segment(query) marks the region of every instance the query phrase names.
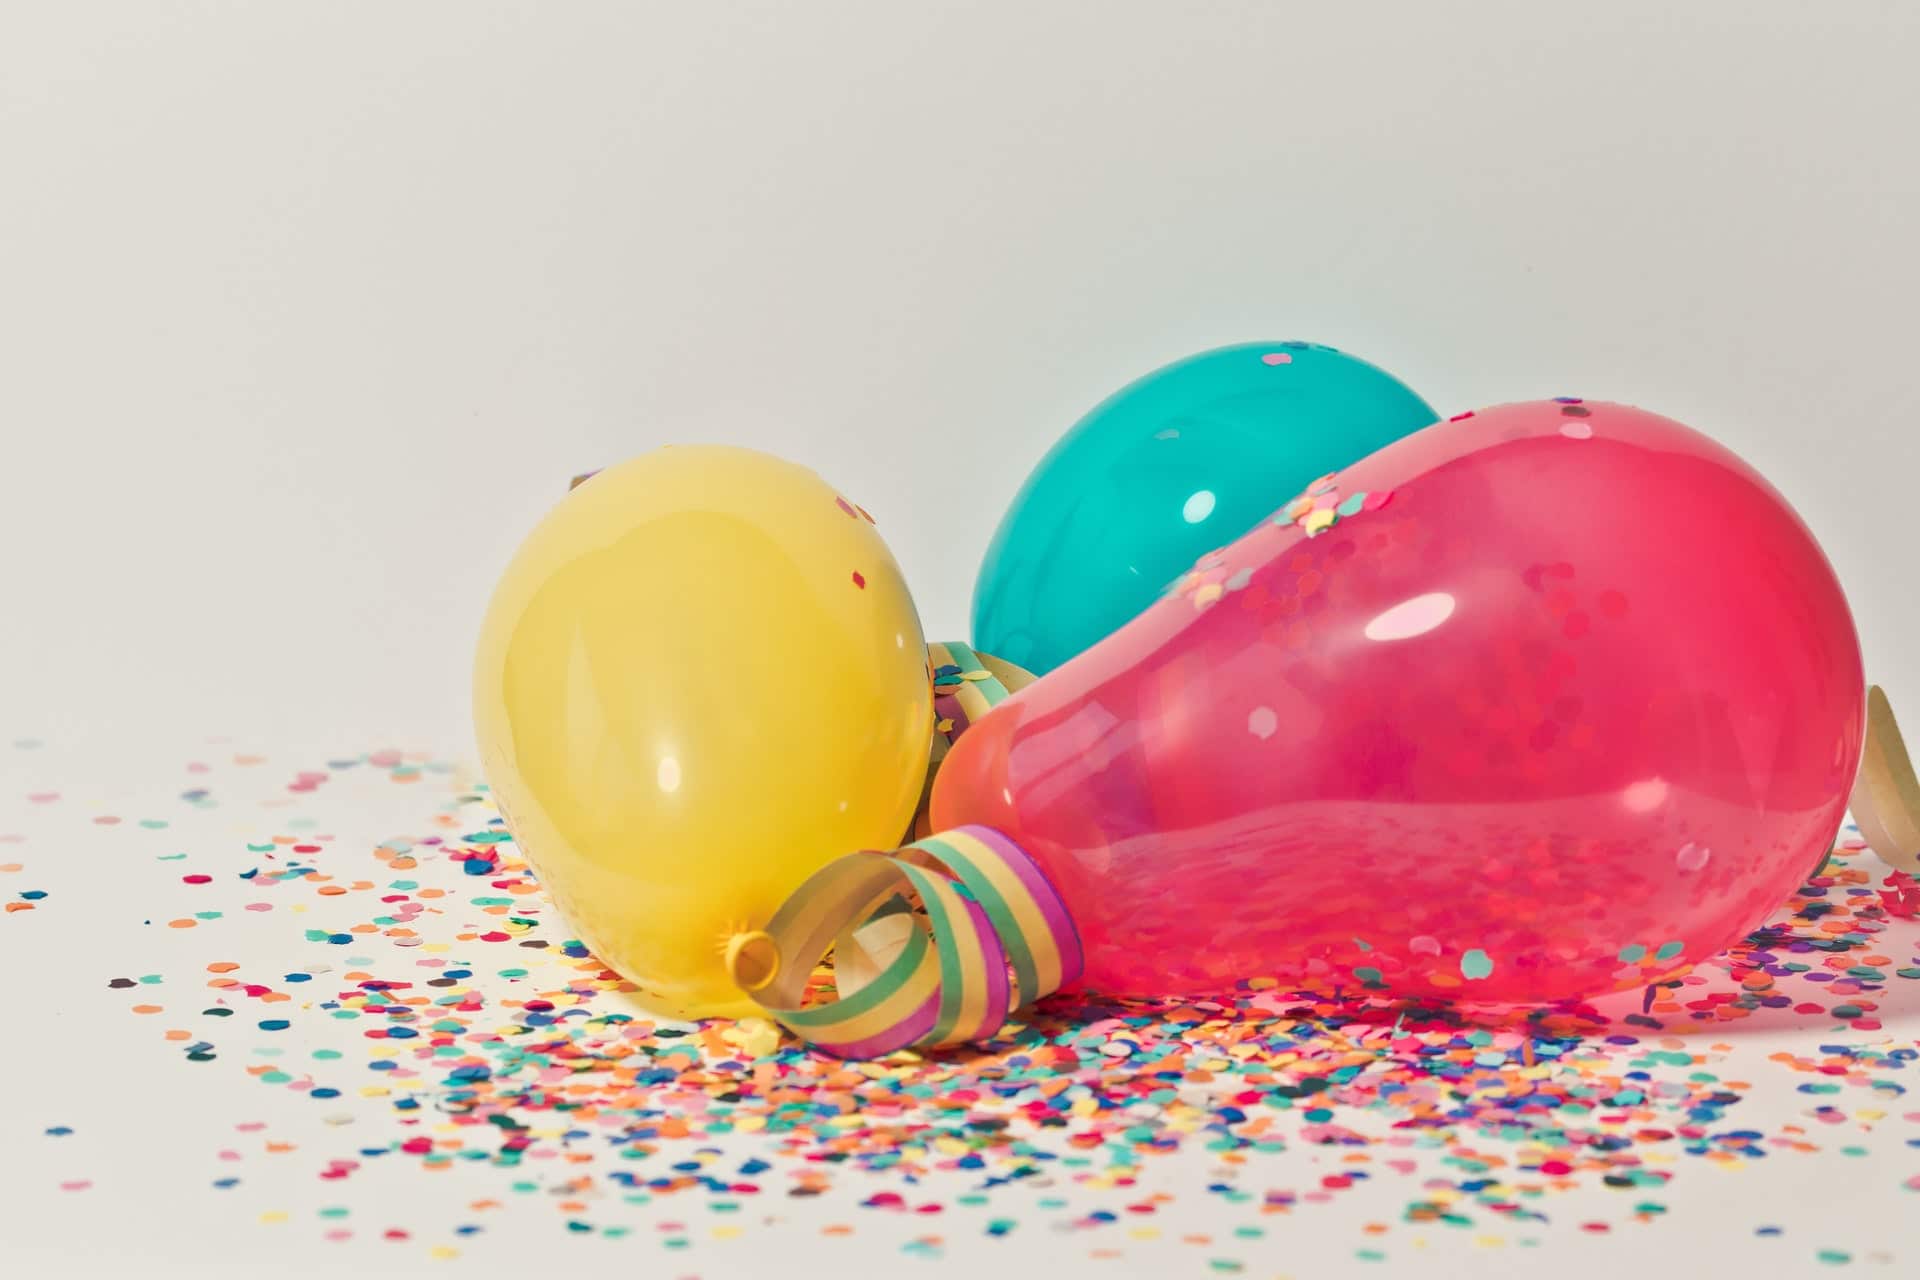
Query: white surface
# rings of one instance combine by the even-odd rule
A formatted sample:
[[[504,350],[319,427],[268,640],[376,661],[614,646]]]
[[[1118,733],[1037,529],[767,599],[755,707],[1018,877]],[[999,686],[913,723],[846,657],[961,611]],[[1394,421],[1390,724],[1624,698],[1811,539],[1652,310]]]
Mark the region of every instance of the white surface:
[[[42,3],[0,3],[0,524],[0,710],[34,728],[123,733],[176,725],[339,740],[465,741],[469,643],[491,582],[517,539],[575,473],[672,440],[733,440],[802,458],[873,510],[914,585],[931,635],[962,636],[977,561],[1007,498],[1048,443],[1101,396],[1161,362],[1225,341],[1296,336],[1332,342],[1393,369],[1444,412],[1559,393],[1632,400],[1723,438],[1781,486],[1820,535],[1855,603],[1870,671],[1904,705],[1920,698],[1908,504],[1920,407],[1911,349],[1920,264],[1910,237],[1920,171],[1909,159],[1920,102],[1920,10],[1899,3],[1321,4],[954,4]]]
[[[1642,1088],[1657,1094],[1700,1069],[1750,1087],[1709,1131],[1758,1130],[1764,1156],[1719,1163],[1666,1142],[1636,1148],[1645,1171],[1673,1175],[1665,1186],[1609,1189],[1583,1164],[1574,1189],[1529,1195],[1548,1179],[1521,1169],[1529,1145],[1461,1125],[1380,1146],[1408,1106],[1335,1106],[1335,1123],[1368,1135],[1371,1147],[1316,1146],[1299,1111],[1273,1114],[1288,1149],[1229,1165],[1191,1133],[1176,1153],[1139,1156],[1133,1186],[1112,1185],[1113,1147],[1075,1153],[1061,1132],[1012,1123],[1010,1135],[1057,1153],[1094,1156],[1086,1171],[1046,1165],[1035,1179],[994,1188],[984,1180],[1014,1162],[990,1152],[986,1170],[874,1174],[838,1165],[825,1196],[795,1201],[784,1194],[803,1165],[760,1134],[671,1142],[645,1161],[617,1159],[590,1120],[586,1165],[530,1159],[516,1170],[463,1161],[431,1174],[412,1156],[359,1154],[420,1136],[492,1149],[488,1125],[456,1130],[439,1115],[437,1072],[408,1056],[421,1041],[369,1042],[362,1033],[381,1018],[339,1022],[312,1006],[352,987],[349,972],[419,981],[416,962],[480,918],[449,898],[415,923],[428,946],[403,951],[376,934],[339,948],[304,940],[306,928],[344,928],[370,915],[369,893],[326,898],[298,879],[270,888],[233,880],[235,870],[270,866],[245,845],[292,832],[330,839],[309,862],[344,883],[385,876],[370,851],[395,834],[424,835],[457,786],[457,772],[398,787],[364,763],[300,794],[286,782],[321,761],[233,743],[184,742],[165,753],[0,744],[0,762],[24,791],[0,790],[0,855],[27,866],[0,879],[0,900],[29,885],[48,891],[39,909],[0,918],[0,1273],[15,1277],[444,1275],[549,1280],[604,1273],[664,1280],[878,1280],[936,1274],[1291,1280],[1398,1275],[1592,1278],[1834,1274],[1816,1251],[1837,1248],[1867,1277],[1910,1273],[1920,1124],[1914,1069],[1869,1068],[1824,1097],[1799,1090],[1836,1081],[1769,1060],[1780,1051],[1816,1058],[1825,1043],[1894,1048],[1920,1043],[1920,982],[1894,978],[1877,998],[1884,1028],[1867,1032],[1799,1014],[1633,1035],[1701,1056],[1697,1066],[1656,1066]],[[507,1025],[500,1002],[554,989],[574,972],[549,952],[457,943],[439,955],[474,972],[488,1012],[470,1016],[476,1033]],[[630,1206],[608,1176],[618,1169],[651,1179],[706,1149],[717,1152],[706,1172],[725,1179],[749,1155],[772,1162],[730,1215],[698,1188]],[[1471,1227],[1406,1221],[1403,1210],[1468,1178],[1447,1156],[1478,1151],[1512,1197],[1547,1220],[1511,1219],[1459,1199]],[[1281,1215],[1260,1211],[1269,1190],[1314,1195],[1323,1175],[1360,1169],[1369,1180]],[[274,1006],[205,987],[214,959],[293,998]],[[246,1074],[270,1066],[343,1092],[325,1102]],[[397,873],[428,886],[480,887],[421,851],[422,867]],[[1906,962],[1920,947],[1914,921],[1894,921],[1876,946]],[[945,1207],[934,1217],[860,1207],[879,1190]],[[162,1032],[178,1026],[214,1044],[215,1060],[193,1064]],[[553,1111],[519,1111],[550,1156],[563,1125]],[[378,1056],[421,1068],[421,1079],[400,1082],[365,1069]],[[379,1085],[404,1095],[428,1085],[409,1125]],[[163,921],[210,906],[224,918],[181,931]],[[624,1240],[566,1231],[570,1219],[632,1231]],[[927,1234],[943,1239],[942,1264],[902,1249]],[[1226,1074],[1212,1087],[1180,1086],[1181,1099],[1244,1087]],[[1680,1112],[1662,1101],[1644,1123],[1672,1129]],[[485,821],[485,806],[467,805],[449,835]],[[1622,1083],[1618,1056],[1582,1075]],[[158,984],[109,990],[114,975],[158,977]],[[1636,1222],[1632,1207],[1646,1200],[1666,1207],[1659,1219]],[[214,807],[183,804],[182,787],[207,788]],[[339,1158],[359,1160],[344,1180],[319,1177]],[[1204,1189],[1224,1181],[1249,1196],[1234,1204]],[[1104,1228],[1074,1224],[1096,1209],[1120,1215]],[[499,965],[528,966],[520,984],[493,977]],[[1149,1217],[1126,1209],[1162,1194],[1171,1198]],[[1018,1223],[1005,1239],[985,1234],[994,1217]],[[261,1017],[289,1019],[281,1034],[254,1029]],[[572,1197],[555,1188],[579,1176],[594,1184]],[[214,1001],[235,1009],[225,1020],[198,1015]],[[183,886],[187,871],[213,873],[213,885]],[[959,1195],[986,1189],[988,1204],[961,1205]],[[1576,1134],[1606,1129],[1589,1118],[1568,1123]],[[314,973],[311,984],[282,982],[289,969]],[[1867,1085],[1905,1085],[1904,1098]]]

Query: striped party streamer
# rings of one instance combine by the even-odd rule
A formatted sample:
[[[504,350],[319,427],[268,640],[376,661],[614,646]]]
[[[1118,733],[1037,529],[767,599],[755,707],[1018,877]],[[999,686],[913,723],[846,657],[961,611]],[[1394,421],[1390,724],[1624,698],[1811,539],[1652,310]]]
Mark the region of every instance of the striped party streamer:
[[[849,854],[817,872],[788,898],[765,929],[734,935],[725,958],[735,982],[772,1016],[817,1049],[844,1058],[873,1058],[911,1045],[937,1047],[987,1039],[1000,1030],[1010,1012],[1074,980],[1082,969],[1079,940],[1061,898],[1030,858],[1007,838],[983,826],[934,834],[927,820],[927,798],[947,749],[968,726],[1035,678],[1030,672],[956,641],[928,645],[936,717],[926,787],[912,833],[920,839],[898,851]],[[830,950],[835,999],[805,1004],[814,969]]]
[[[934,777],[950,745],[971,723],[1003,700],[1035,680],[1033,673],[989,654],[978,653],[960,642],[935,642],[928,645],[929,664],[933,684],[935,724],[925,788],[910,832],[914,839],[932,834],[928,808]]]
[[[736,937],[726,956],[735,981],[773,1017],[816,1048],[842,1058],[873,1058],[911,1045],[937,1047],[990,1038],[1014,1010],[1077,979],[1083,960],[1076,931],[1059,895],[1034,862],[1006,837],[987,827],[969,826],[940,833],[891,853],[865,852],[846,856],[824,867],[792,894],[764,930]],[[804,1002],[813,970],[830,948],[833,954],[836,999],[808,1005]]]

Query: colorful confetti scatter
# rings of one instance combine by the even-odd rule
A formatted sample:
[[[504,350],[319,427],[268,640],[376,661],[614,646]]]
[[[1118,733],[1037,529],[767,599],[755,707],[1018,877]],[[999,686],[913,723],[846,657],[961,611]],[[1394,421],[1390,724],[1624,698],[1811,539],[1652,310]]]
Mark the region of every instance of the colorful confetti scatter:
[[[1380,971],[1362,965],[1340,994],[1291,993],[1257,974],[1213,1000],[1054,999],[985,1049],[848,1064],[808,1054],[766,1020],[685,1025],[655,1018],[566,930],[479,786],[447,764],[394,751],[298,770],[240,835],[211,835],[249,800],[225,763],[181,803],[160,852],[139,850],[147,933],[191,930],[88,977],[102,1016],[140,1020],[154,1051],[122,1066],[161,1101],[180,1072],[216,1073],[245,1105],[303,1109],[299,1140],[276,1136],[291,1120],[206,1126],[211,1169],[198,1194],[239,1194],[259,1161],[300,1162],[317,1196],[399,1168],[424,1180],[458,1170],[470,1192],[457,1219],[413,1218],[403,1197],[375,1221],[331,1198],[242,1216],[339,1244],[374,1242],[447,1261],[491,1221],[544,1211],[555,1237],[594,1236],[671,1256],[722,1248],[819,1204],[806,1230],[822,1243],[886,1230],[903,1259],[950,1259],[958,1241],[1066,1240],[1090,1261],[1184,1249],[1181,1274],[1286,1274],[1283,1222],[1366,1206],[1340,1251],[1356,1265],[1392,1270],[1457,1230],[1478,1249],[1644,1231],[1672,1215],[1675,1185],[1830,1152],[1900,1196],[1920,1190],[1920,1043],[1920,888],[1845,841],[1788,905],[1738,947],[1687,972],[1678,942],[1647,938],[1620,951],[1654,983],[1631,1000],[1515,1012],[1397,1002],[1374,992]],[[335,838],[325,817],[389,784],[407,784],[408,827],[375,840]],[[1838,1266],[1886,1255],[1797,1230],[1802,1258]],[[1501,962],[1465,940],[1420,939],[1473,981]],[[1794,1122],[1750,1125],[1742,1116],[1758,1094],[1793,1099]],[[1760,1072],[1728,1070],[1737,1038],[1778,1037]],[[1204,1184],[1156,1180],[1155,1165],[1198,1155],[1212,1171]],[[1739,1228],[1758,1248],[1787,1233],[1773,1202]],[[100,1196],[100,1171],[65,1169],[49,1186]],[[27,1118],[50,1139],[78,1132],[66,1111]],[[1197,1208],[1214,1228],[1165,1230],[1157,1222]],[[1275,732],[1273,712],[1256,707],[1248,732]],[[85,896],[80,881],[59,888],[69,911]]]

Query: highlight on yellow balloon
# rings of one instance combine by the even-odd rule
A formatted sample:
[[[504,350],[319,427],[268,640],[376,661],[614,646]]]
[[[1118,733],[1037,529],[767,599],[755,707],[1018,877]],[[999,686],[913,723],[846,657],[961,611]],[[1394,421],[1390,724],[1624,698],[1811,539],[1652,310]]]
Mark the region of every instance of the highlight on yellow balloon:
[[[507,825],[569,923],[595,954],[635,984],[641,1001],[659,1014],[687,1018],[751,1015],[757,1006],[730,974],[777,962],[759,933],[785,898],[817,869],[852,850],[894,847],[912,819],[925,777],[933,720],[927,649],[902,574],[866,511],[806,468],[759,452],[723,446],[672,446],[601,471],[576,486],[529,535],[503,574],[482,624],[475,669],[475,717],[483,767]]]

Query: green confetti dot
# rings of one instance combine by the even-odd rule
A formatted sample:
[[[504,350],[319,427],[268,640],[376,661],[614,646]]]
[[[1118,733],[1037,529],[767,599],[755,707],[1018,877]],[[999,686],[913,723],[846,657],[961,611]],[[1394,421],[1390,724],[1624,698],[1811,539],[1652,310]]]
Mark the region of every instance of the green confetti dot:
[[[1654,953],[1656,959],[1664,961],[1672,959],[1683,953],[1685,945],[1683,941],[1676,940],[1663,943]]]
[[[1647,954],[1647,949],[1643,944],[1631,943],[1621,949],[1617,956],[1621,961],[1627,963],[1637,963],[1645,958]]]
[[[1837,1265],[1849,1263],[1852,1256],[1846,1251],[1834,1249],[1822,1249],[1816,1252],[1817,1259],[1824,1263]]]
[[[1492,959],[1481,949],[1476,948],[1468,951],[1461,957],[1459,968],[1462,976],[1470,980],[1484,979],[1492,974],[1494,966]]]

